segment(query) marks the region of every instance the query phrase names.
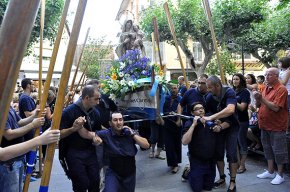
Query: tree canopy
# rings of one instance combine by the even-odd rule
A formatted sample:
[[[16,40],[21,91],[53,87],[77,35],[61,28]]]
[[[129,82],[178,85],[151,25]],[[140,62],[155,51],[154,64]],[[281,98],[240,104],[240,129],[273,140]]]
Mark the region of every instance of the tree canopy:
[[[221,45],[232,41],[244,48],[243,52],[252,54],[268,67],[276,58],[276,53],[280,50],[290,47],[289,22],[290,15],[289,0],[280,1],[279,6],[269,6],[269,0],[219,0],[211,7],[214,25],[217,36],[218,43]],[[189,40],[200,42],[205,56],[201,66],[198,72],[199,74],[203,73],[207,65],[211,59],[214,52],[208,23],[203,8],[202,1],[198,0],[179,0],[176,6],[171,3],[169,3],[171,13],[174,24],[179,45],[189,60],[193,54],[188,45]],[[144,11],[141,18],[141,26],[149,40],[151,32],[153,32],[152,18],[154,15],[157,19],[160,37],[160,41],[166,41],[172,44],[172,37],[167,24],[162,2],[154,5]],[[239,52],[242,50],[231,50]]]
[[[105,69],[106,69],[106,65],[109,65],[113,58],[112,51],[112,46],[109,42],[109,45],[103,45],[105,40],[105,36],[100,38],[93,39],[89,39],[83,53],[83,57],[81,61],[81,68],[80,66],[81,71],[84,71],[87,65],[87,71],[86,69],[85,74],[88,78],[99,79],[102,74],[103,74]],[[106,60],[108,61],[103,61]]]

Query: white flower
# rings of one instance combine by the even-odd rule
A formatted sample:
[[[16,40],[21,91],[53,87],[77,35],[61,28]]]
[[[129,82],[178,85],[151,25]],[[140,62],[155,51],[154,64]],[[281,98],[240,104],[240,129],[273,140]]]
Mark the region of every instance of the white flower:
[[[120,68],[121,70],[124,69],[125,65],[126,67],[125,63],[121,62],[120,63]]]
[[[125,76],[124,74],[125,78],[129,78],[130,76],[130,74],[125,74]]]
[[[119,72],[119,77],[121,77],[121,79],[124,75],[124,73],[123,72]]]
[[[113,85],[112,83],[112,89],[114,90],[118,90],[119,86],[119,84],[118,83],[114,83]]]
[[[114,94],[110,94],[109,98],[115,101],[116,99],[116,95]]]
[[[120,82],[121,86],[127,85],[126,84],[126,82],[123,78]]]
[[[134,81],[129,81],[128,84],[128,86],[132,87],[132,85],[133,87],[135,83],[134,82]]]

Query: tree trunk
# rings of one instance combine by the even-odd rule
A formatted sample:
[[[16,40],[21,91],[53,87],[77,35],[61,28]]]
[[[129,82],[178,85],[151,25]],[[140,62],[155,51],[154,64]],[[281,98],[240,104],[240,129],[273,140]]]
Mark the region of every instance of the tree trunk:
[[[176,40],[178,41],[178,45],[179,45],[186,56],[186,60],[187,58],[186,62],[188,62],[194,70],[196,68],[195,61],[194,63],[194,58],[193,54],[185,43],[180,39]]]
[[[262,59],[264,58],[260,56],[258,52],[258,50],[256,50],[250,54],[252,54],[252,55],[265,65],[265,67],[270,68],[271,67],[270,64],[269,64],[267,59]]]
[[[202,74],[204,74],[205,69],[207,65],[210,61],[212,59],[213,53],[213,46],[211,46],[212,44],[206,39],[205,39],[202,37],[199,42],[201,43],[201,47],[202,47],[204,53],[204,57],[201,67],[198,69],[197,74],[198,76]]]

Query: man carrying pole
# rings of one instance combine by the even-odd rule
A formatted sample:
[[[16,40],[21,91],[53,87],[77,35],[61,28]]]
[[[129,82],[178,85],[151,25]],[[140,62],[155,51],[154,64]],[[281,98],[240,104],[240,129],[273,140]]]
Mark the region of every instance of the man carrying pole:
[[[81,24],[83,19],[86,6],[87,2],[87,0],[81,0],[83,1],[79,1],[79,2],[71,34],[64,63],[62,75],[60,81],[59,89],[56,102],[51,129],[54,130],[59,129],[59,127],[61,119],[61,114],[63,109],[64,101],[65,90],[68,84],[69,74],[70,74],[74,56],[77,44],[77,40],[79,35]],[[47,192],[50,179],[50,176],[53,162],[54,152],[56,146],[56,142],[52,144],[48,145],[43,174],[41,182],[40,191],[43,192]]]
[[[9,112],[4,132],[4,137],[0,147],[5,147],[20,143],[24,141],[24,135],[30,131],[43,125],[44,123],[44,117],[45,113],[46,112],[42,113],[42,117],[37,118],[39,110],[35,111],[34,114],[24,119],[19,116],[11,106]],[[24,156],[22,155],[8,161],[0,161],[0,191],[4,190],[4,188],[6,192],[10,192],[22,191],[22,177],[24,169]]]
[[[44,85],[44,89],[42,95],[40,105],[40,111],[44,111],[46,104],[47,99],[48,97],[48,93],[50,86],[53,72],[59,47],[63,31],[64,25],[68,10],[70,2],[70,0],[66,0],[63,10],[63,11],[59,27],[53,50],[51,59],[47,74],[46,80]],[[30,170],[27,170],[25,181],[23,189],[24,192],[28,191],[30,182],[31,172]],[[40,132],[40,129],[36,129],[35,132],[34,137],[35,137],[39,136]],[[32,153],[36,153],[36,148],[31,152]],[[36,161],[33,158],[32,162]],[[41,162],[40,162],[41,164],[43,163]]]
[[[94,132],[101,129],[101,124],[99,111],[95,108],[99,103],[101,96],[98,90],[98,87],[91,85],[86,85],[82,91],[82,95],[78,101],[70,105],[63,111],[60,128],[61,130],[60,154],[66,162],[68,170],[68,176],[71,178],[74,191],[85,191],[87,190],[91,192],[95,191],[99,191],[99,184],[100,182],[98,161],[95,148],[92,144],[92,140],[82,138],[76,131],[80,128],[84,127],[86,130]]]

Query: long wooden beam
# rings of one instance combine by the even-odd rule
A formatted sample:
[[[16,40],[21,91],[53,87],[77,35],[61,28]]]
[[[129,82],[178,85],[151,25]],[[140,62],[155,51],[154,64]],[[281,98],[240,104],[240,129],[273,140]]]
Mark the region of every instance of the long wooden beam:
[[[163,70],[163,68],[161,54],[159,43],[160,43],[159,38],[159,34],[157,21],[156,17],[153,17],[152,22],[153,20],[154,35],[154,39],[155,41],[157,46],[157,50],[159,58],[160,66],[161,70]]]
[[[72,82],[71,81],[70,91],[73,91],[74,85],[78,71],[81,61],[82,57],[86,44],[89,34],[90,28],[88,28],[85,39],[83,45],[78,61],[76,69],[74,75]]]
[[[227,84],[227,83],[225,79],[223,68],[221,62],[218,46],[213,24],[212,19],[212,17],[208,0],[202,0],[203,2],[205,13],[207,16],[211,33],[212,39],[216,54],[218,65],[219,67],[221,80],[223,84]]]
[[[163,5],[166,15],[168,23],[171,33],[173,37],[174,42],[177,52],[181,67],[187,89],[189,89],[189,85],[187,77],[185,71],[181,55],[180,53],[178,44],[176,36],[175,30],[171,17],[169,9],[168,4],[166,1]]]
[[[2,23],[0,30],[0,88],[5,91],[0,91],[0,143],[1,143],[3,132],[9,111],[10,103],[12,99],[14,90],[18,76],[22,60],[27,46],[34,23],[38,11],[40,0],[29,1],[17,0],[9,0],[7,7]]]
[[[38,87],[38,99],[39,103],[41,103],[42,85],[42,76],[43,58],[43,35],[44,31],[45,13],[45,0],[42,0],[41,3],[41,11],[40,28],[40,39],[39,56],[39,70]],[[42,171],[42,146],[39,146],[39,177],[41,177]],[[39,127],[38,129],[40,129]],[[29,182],[30,184],[30,181]]]
[[[65,95],[65,91],[67,87],[70,73],[77,44],[77,42],[81,26],[82,21],[84,16],[87,0],[81,0],[79,2],[73,25],[72,31],[69,42],[64,63],[63,70],[60,81],[59,89],[56,102],[51,129],[55,130],[59,129],[62,113],[64,102]],[[51,172],[53,161],[56,144],[57,143],[53,143],[48,145],[47,150],[47,154],[45,160],[44,170],[41,182],[39,192],[47,192],[48,190]]]
[[[44,84],[44,87],[43,92],[41,96],[40,108],[40,112],[38,116],[39,117],[41,116],[41,112],[44,111],[45,108],[49,90],[52,78],[55,65],[58,52],[62,36],[65,23],[69,7],[70,3],[71,0],[66,0],[66,1],[64,5],[63,11],[58,30],[57,35],[55,40],[51,58],[50,60],[50,64],[48,70],[46,80]],[[29,188],[31,175],[30,170],[27,174],[26,172],[26,176],[24,184],[23,189],[24,192],[27,192]],[[40,133],[40,129],[36,129],[35,132],[34,137],[38,136]],[[36,148],[30,152],[35,153],[36,153],[37,149]]]

